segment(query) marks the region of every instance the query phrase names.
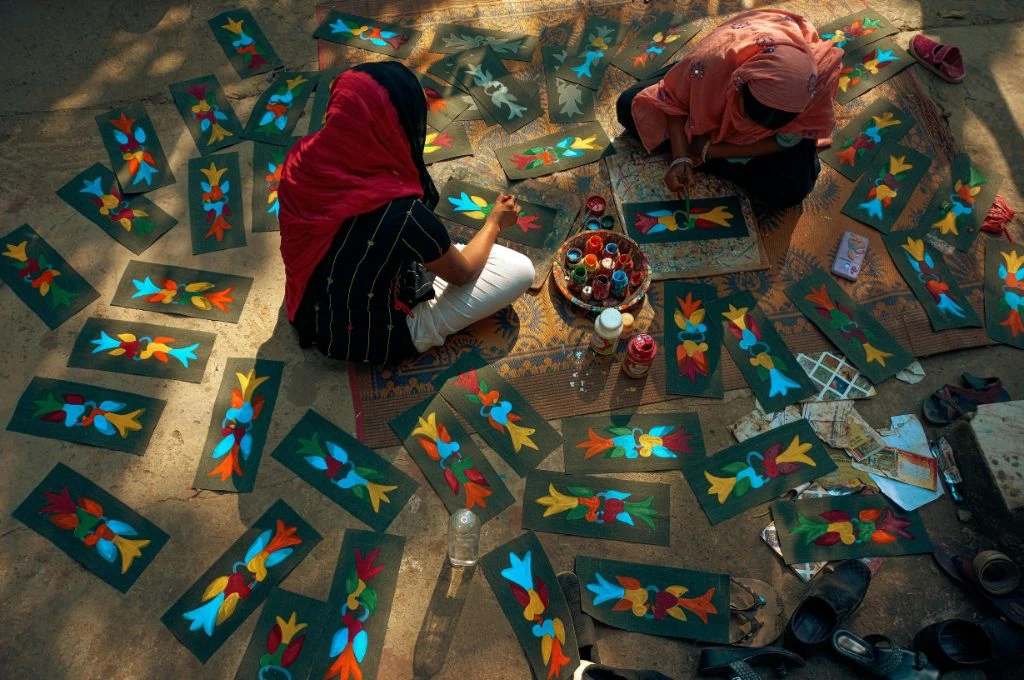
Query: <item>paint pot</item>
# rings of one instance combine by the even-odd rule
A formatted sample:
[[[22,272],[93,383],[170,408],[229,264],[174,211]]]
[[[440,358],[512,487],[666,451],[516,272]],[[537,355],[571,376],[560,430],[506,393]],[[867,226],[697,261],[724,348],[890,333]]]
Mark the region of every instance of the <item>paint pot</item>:
[[[610,257],[606,257],[600,260],[600,273],[606,276],[610,277],[613,271],[615,271],[615,260]]]
[[[613,259],[617,259],[619,252],[619,248],[617,243],[611,242],[605,243],[604,252],[605,257],[609,257]]]
[[[608,230],[614,229],[616,222],[614,215],[604,215],[601,219],[600,223],[602,228]]]
[[[644,276],[643,272],[638,270],[634,270],[630,275],[630,285],[635,288],[639,288],[642,284],[644,280]]]
[[[609,297],[611,286],[609,277],[603,274],[596,275],[591,284],[593,298],[598,301],[603,301]]]
[[[632,273],[633,261],[630,255],[620,253],[617,258],[617,268],[629,275]]]
[[[566,267],[571,269],[580,264],[583,257],[583,252],[577,248],[571,248],[566,251],[565,260]]]
[[[600,313],[595,321],[594,332],[591,339],[591,350],[600,355],[610,355],[615,352],[622,329],[622,315],[617,309],[605,309]]]
[[[586,199],[585,205],[588,213],[593,216],[598,217],[603,215],[607,205],[605,199],[598,195],[592,195]]]
[[[615,270],[611,276],[611,294],[618,298],[625,298],[628,289],[629,278],[625,272],[621,270]]]
[[[594,235],[587,239],[585,247],[585,252],[588,254],[593,254],[598,257],[603,251],[604,244],[600,236]]]
[[[577,290],[586,285],[589,277],[589,271],[582,265],[574,268],[571,275],[571,280],[573,285]]]
[[[632,336],[635,325],[635,319],[633,315],[629,313],[622,313],[622,324],[623,322],[622,338],[628,341]]]
[[[632,338],[628,343],[625,357],[622,366],[623,371],[629,378],[641,378],[646,376],[657,354],[658,344],[649,334],[641,334]]]
[[[585,255],[582,261],[582,265],[588,273],[594,273],[599,269],[600,265],[597,255],[590,253]]]
[[[601,225],[599,219],[587,219],[584,224],[584,230],[589,231],[595,231],[601,229]]]
[[[591,300],[593,293],[592,285],[587,285],[582,287],[580,295],[582,300],[586,302]]]

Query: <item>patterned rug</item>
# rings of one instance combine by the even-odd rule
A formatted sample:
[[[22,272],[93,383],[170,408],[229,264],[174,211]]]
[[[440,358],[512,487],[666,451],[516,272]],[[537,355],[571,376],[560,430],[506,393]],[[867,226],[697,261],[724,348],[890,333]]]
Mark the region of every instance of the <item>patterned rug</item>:
[[[538,293],[525,295],[512,307],[450,338],[442,347],[394,369],[353,366],[350,374],[360,439],[373,447],[399,444],[386,423],[434,390],[431,380],[467,350],[478,349],[548,419],[664,401],[675,398],[664,393],[664,361],[658,360],[646,381],[625,379],[614,360],[598,359],[587,351],[592,320],[571,310],[549,281]],[[800,210],[760,216],[760,231],[771,266],[770,270],[739,272],[707,279],[722,295],[741,290],[751,290],[794,352],[815,352],[832,349],[828,340],[794,308],[782,290],[815,267],[830,267],[841,232],[851,228],[871,235],[871,244],[859,282],[844,287],[860,302],[868,305],[889,331],[917,357],[990,343],[982,328],[933,333],[926,315],[896,270],[876,233],[838,212],[855,185],[825,165],[816,188]],[[320,17],[331,7],[423,29],[426,33],[407,63],[424,71],[438,56],[427,52],[433,25],[447,22],[466,23],[541,36],[541,44],[558,44],[574,38],[587,12],[636,23],[641,17],[677,7],[705,25],[693,44],[728,15],[742,9],[739,2],[719,2],[717,16],[702,19],[707,3],[546,0],[447,2],[438,7],[427,0],[355,0],[318,6]],[[956,145],[947,127],[917,85],[911,68],[844,107],[840,107],[838,127],[881,95],[915,115],[919,123],[902,141],[934,159],[929,179],[916,192],[896,228],[914,225],[948,166]],[[487,128],[478,120],[467,125],[477,158],[437,164],[431,170],[440,185],[456,165],[469,162],[473,171],[501,180],[501,173],[490,149],[557,130],[543,116],[510,136],[498,126]],[[580,196],[596,192],[611,197],[608,169],[602,162],[541,179]],[[947,261],[975,308],[982,311],[981,237],[970,254],[953,253]],[[797,0],[770,4],[803,14],[817,25],[865,7],[856,0]],[[598,118],[611,137],[622,131],[613,114],[616,94],[636,81],[613,67],[609,69],[599,95]],[[320,68],[329,68],[381,58],[374,54],[321,41]],[[654,284],[637,326],[661,338],[662,283]],[[525,82],[542,82],[539,53],[532,64],[505,61],[506,66]],[[746,386],[726,352],[722,355],[726,390]]]

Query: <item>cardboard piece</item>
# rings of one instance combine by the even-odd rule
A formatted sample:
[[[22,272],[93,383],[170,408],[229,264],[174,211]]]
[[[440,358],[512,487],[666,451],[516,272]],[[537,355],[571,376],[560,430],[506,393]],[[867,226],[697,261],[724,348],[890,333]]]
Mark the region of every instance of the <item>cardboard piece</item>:
[[[310,408],[271,454],[274,459],[375,531],[385,531],[418,487],[418,483],[398,468]]]
[[[959,153],[953,160],[949,175],[936,191],[918,223],[918,229],[923,234],[927,232],[944,240],[965,253],[970,250],[993,203],[1003,178],[974,161],[966,153]]]
[[[249,493],[254,487],[281,381],[284,363],[265,359],[229,358],[225,364],[222,381],[213,405],[210,426],[192,488]]]
[[[538,95],[509,73],[497,55],[487,46],[453,55],[457,66],[453,74],[457,83],[472,96],[481,110],[485,111],[508,133],[514,132],[544,114]]]
[[[918,184],[928,171],[932,159],[913,149],[893,144],[882,149],[872,163],[865,167],[865,172],[840,212],[884,233],[890,233]]]
[[[367,18],[352,14],[330,10],[314,32],[312,37],[386,55],[400,61],[408,57],[422,35],[420,31],[407,27]]]
[[[474,151],[464,124],[460,123],[449,124],[443,131],[428,130],[425,139],[423,158],[426,165],[462,157],[474,155]]]
[[[696,465],[684,469],[683,474],[712,525],[733,517],[783,494],[787,491],[838,469],[807,420],[802,419],[781,426],[725,449]]]
[[[127,592],[168,541],[168,534],[102,488],[64,464],[59,462],[11,515],[62,550],[102,580],[123,593]]]
[[[730,577],[726,574],[718,574],[671,567],[617,561],[581,555],[575,558],[575,570],[580,582],[582,607],[585,612],[604,624],[620,629],[647,634],[725,644],[729,642],[730,600]]]
[[[716,398],[722,398],[724,394],[720,359],[722,347],[722,327],[711,308],[717,297],[717,290],[713,285],[669,280],[665,285],[665,298],[663,326],[665,330],[666,392],[670,394]]]
[[[839,80],[836,101],[844,105],[897,74],[898,72],[914,63],[914,59],[894,41],[890,38],[884,38],[858,49],[846,50],[843,57],[841,74]]]
[[[568,170],[601,160],[610,142],[600,123],[592,122],[577,127],[496,149],[494,153],[509,179],[514,180],[538,177],[561,171]]]
[[[442,23],[435,26],[434,39],[428,51],[436,53],[449,54],[482,47],[490,47],[501,59],[530,62],[538,44],[537,36],[528,35],[450,23]]]
[[[24,224],[0,238],[0,280],[7,284],[15,295],[52,330],[58,327],[99,297],[98,292],[52,247],[28,225]]]
[[[441,192],[441,196],[435,211],[439,216],[476,229],[482,228],[494,204],[498,200],[499,192],[453,178],[446,183]],[[517,222],[498,234],[502,238],[533,247],[542,247],[553,229],[557,214],[557,209],[524,201],[519,201],[521,209]]]
[[[239,166],[239,156],[237,152],[231,152],[190,159],[188,164],[189,184],[189,216],[193,255],[208,253],[246,245],[243,213],[242,188]]]
[[[251,277],[240,276],[133,260],[129,262],[114,293],[111,305],[221,321],[231,323],[237,323],[253,282]]]
[[[914,356],[900,346],[892,336],[852,298],[843,289],[831,276],[821,269],[816,269],[786,288],[786,293],[800,311],[807,317],[829,338],[854,366],[873,383],[877,384],[893,376],[914,361]]]
[[[513,504],[514,499],[499,475],[481,452],[440,395],[435,395],[418,404],[391,421],[390,425],[403,444],[411,459],[417,464],[448,511],[453,513],[461,509],[471,510],[483,524]]]
[[[267,599],[235,676],[235,680],[250,680],[254,678],[304,678],[308,675],[312,662],[313,654],[312,649],[320,632],[325,610],[324,602],[278,588],[273,590]]]
[[[984,284],[986,332],[991,340],[1024,349],[1024,285],[1024,246],[993,239],[986,242]]]
[[[818,27],[817,32],[822,40],[831,41],[833,45],[847,52],[858,49],[898,32],[898,28],[878,12],[870,9],[866,9],[834,20]]]
[[[171,96],[198,148],[200,154],[205,155],[242,142],[242,126],[216,76],[212,74],[170,85]]]
[[[705,458],[705,445],[698,415],[694,413],[660,413],[652,414],[579,416],[561,419],[565,468],[566,473],[644,472],[681,469]]]
[[[436,131],[444,131],[464,111],[468,108],[469,104],[459,96],[463,92],[448,83],[444,83],[431,76],[424,74],[417,74],[427,103],[427,124]]]
[[[201,382],[216,337],[215,333],[94,317],[87,319],[72,349],[67,363],[69,367],[83,368],[197,383]]]
[[[140,254],[178,223],[176,219],[165,212],[143,195],[124,196],[113,172],[100,163],[96,163],[80,173],[56,192],[69,205],[100,228],[108,235],[133,253]]]
[[[771,508],[784,561],[788,564],[800,562],[829,561],[863,557],[877,557],[927,553],[932,552],[932,544],[918,513],[894,508],[882,494],[857,494],[816,499],[785,501],[775,501]]]
[[[185,647],[204,664],[254,610],[258,608],[290,571],[302,561],[322,539],[319,533],[282,500],[276,500],[168,610],[160,619]]]
[[[738,195],[712,198],[696,199],[675,199],[635,203],[625,203],[622,207],[625,228],[629,236],[639,243],[658,243],[747,237],[749,233]]]
[[[880,151],[888,144],[897,142],[918,122],[912,115],[898,108],[885,98],[879,98],[867,107],[855,118],[834,134],[832,145],[818,154],[821,161],[832,167],[849,180],[855,180],[863,173],[866,167],[872,166]]]
[[[74,382],[34,377],[19,399],[7,427],[9,431],[104,448],[143,456],[166,402],[161,399]]]
[[[222,13],[209,20],[208,24],[216,39],[241,79],[271,71],[282,66],[282,62],[250,12],[242,8]]]
[[[570,680],[580,662],[571,613],[557,581],[556,574],[540,542],[534,533],[528,532],[492,550],[481,558],[480,565],[489,585],[524,652],[534,677],[550,680]]]
[[[698,23],[687,23],[685,15],[669,12],[661,12],[652,21],[636,31],[623,44],[611,61],[613,65],[640,80],[646,80],[670,61],[688,41],[692,39],[701,29]]]
[[[278,191],[284,160],[289,150],[300,138],[292,137],[289,144],[285,146],[255,142],[253,148],[252,217],[252,233],[279,231],[279,214]]]
[[[559,78],[555,74],[568,56],[568,49],[564,46],[542,46],[542,61],[546,82],[548,117],[550,123],[567,124],[596,120],[595,97],[594,91],[577,83]]]
[[[291,138],[308,99],[316,86],[320,76],[319,72],[305,72],[285,71],[280,73],[276,79],[260,96],[253,108],[243,133],[245,139],[286,146],[291,145]]]
[[[144,104],[139,103],[112,109],[95,117],[102,141],[123,194],[136,194],[146,192],[176,183],[166,157]]]
[[[766,412],[777,411],[816,393],[811,382],[772,324],[756,305],[756,300],[750,292],[744,291],[718,300],[711,308],[712,317],[723,323],[724,329],[722,336],[726,347],[757,400]]]
[[[570,50],[570,55],[558,69],[557,76],[565,80],[577,83],[595,91],[599,89],[607,68],[611,65],[613,55],[619,49],[628,27],[614,20],[592,15],[588,16],[574,46]]]
[[[532,530],[652,545],[669,545],[670,531],[671,488],[669,484],[635,482],[607,476],[569,475],[543,470],[534,470],[527,476],[523,498],[522,528]]]

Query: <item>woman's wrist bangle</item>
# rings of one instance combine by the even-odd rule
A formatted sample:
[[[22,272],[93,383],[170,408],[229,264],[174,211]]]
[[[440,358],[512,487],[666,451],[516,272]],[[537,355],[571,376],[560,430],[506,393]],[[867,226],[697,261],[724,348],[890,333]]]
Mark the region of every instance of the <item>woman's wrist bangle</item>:
[[[694,168],[694,162],[691,158],[687,157],[681,157],[673,160],[671,164],[669,169],[670,171],[681,165],[688,165]]]
[[[712,140],[708,139],[705,143],[702,149],[701,156],[701,164],[705,163],[707,160],[707,155],[709,150],[712,145]]]

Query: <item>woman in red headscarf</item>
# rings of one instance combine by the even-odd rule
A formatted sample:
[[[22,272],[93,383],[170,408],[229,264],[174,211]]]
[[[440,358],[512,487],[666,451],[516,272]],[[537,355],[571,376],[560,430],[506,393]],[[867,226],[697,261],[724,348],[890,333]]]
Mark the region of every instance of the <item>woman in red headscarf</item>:
[[[500,230],[515,223],[519,209],[513,196],[500,196],[483,227],[467,245],[453,247],[447,230],[432,211],[439,197],[423,161],[426,126],[426,101],[414,74],[397,61],[361,64],[335,78],[322,130],[301,139],[286,156],[279,188],[281,247],[286,277],[285,301],[288,318],[298,332],[301,347],[314,346],[331,358],[390,365],[443,343],[447,336],[509,305],[533,283],[533,264],[522,254],[493,243]]]
[[[817,146],[830,144],[835,121],[833,107],[841,66],[842,51],[818,36],[813,26],[800,16],[783,10],[767,9],[742,13],[714,30],[677,63],[623,93],[618,100],[618,120],[627,130],[638,137],[648,151],[670,149],[673,160],[664,181],[672,192],[687,189],[697,168],[729,180],[743,188],[755,203],[770,208],[783,208],[798,204],[812,190],[820,168],[816,154]]]

